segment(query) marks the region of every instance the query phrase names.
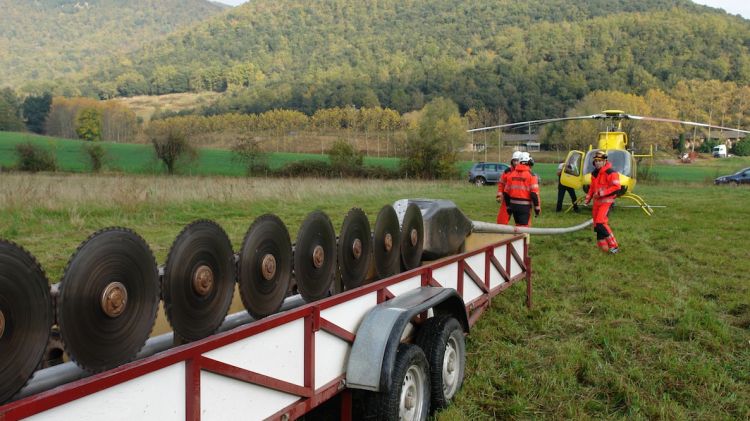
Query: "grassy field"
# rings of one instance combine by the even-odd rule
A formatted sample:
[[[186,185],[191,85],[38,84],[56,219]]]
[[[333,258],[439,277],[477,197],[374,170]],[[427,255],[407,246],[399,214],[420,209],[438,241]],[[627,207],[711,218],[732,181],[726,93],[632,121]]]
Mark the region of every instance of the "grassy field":
[[[467,339],[468,360],[465,385],[453,405],[435,416],[441,420],[486,419],[603,419],[749,419],[750,415],[750,265],[748,259],[750,220],[747,216],[748,189],[708,185],[704,183],[641,185],[638,191],[651,203],[665,206],[649,218],[636,209],[617,208],[610,217],[623,252],[614,256],[601,254],[594,246],[594,234],[588,230],[558,237],[533,237],[530,247],[535,287],[535,307],[529,312],[523,305],[524,288],[518,285],[498,297]],[[305,215],[316,208],[328,212],[338,232],[346,212],[352,207],[363,207],[373,224],[380,206],[408,196],[453,199],[471,219],[494,221],[496,210],[493,187],[478,188],[463,182],[442,182],[186,177],[59,175],[0,174],[0,236],[26,246],[41,262],[52,282],[56,282],[77,245],[93,232],[107,226],[127,226],[142,235],[154,250],[158,263],[163,264],[174,237],[192,220],[209,217],[223,226],[237,251],[252,219],[268,211],[282,217],[294,238]],[[568,226],[583,221],[588,215],[552,213],[556,192],[552,186],[543,189],[543,213],[535,226]]]
[[[61,171],[82,173],[90,170],[82,147],[84,142],[78,140],[60,139],[21,133],[0,132],[0,166],[11,167],[16,163],[15,144],[30,142],[53,151]],[[710,159],[700,160],[694,164],[684,165],[673,165],[659,164],[653,166],[652,173],[656,180],[666,182],[709,182],[720,175],[728,174],[750,165],[750,158],[735,157],[721,160]],[[151,145],[102,142],[107,154],[105,171],[121,173],[147,175],[162,174],[166,172],[163,165],[156,160]],[[233,159],[233,155],[229,150],[204,148],[199,150],[199,158],[189,165],[178,169],[183,175],[218,176],[242,176],[245,172],[244,168]],[[303,160],[315,160],[328,161],[328,155],[278,152],[268,154],[268,163],[271,169],[278,169],[291,162]],[[555,184],[557,163],[538,163],[534,168],[546,184]],[[399,158],[365,157],[364,162],[366,166],[378,166],[396,170],[399,164]],[[464,179],[473,162],[461,160],[458,165],[460,178]],[[541,153],[540,158],[554,161],[554,153]],[[477,160],[484,157],[477,154]]]

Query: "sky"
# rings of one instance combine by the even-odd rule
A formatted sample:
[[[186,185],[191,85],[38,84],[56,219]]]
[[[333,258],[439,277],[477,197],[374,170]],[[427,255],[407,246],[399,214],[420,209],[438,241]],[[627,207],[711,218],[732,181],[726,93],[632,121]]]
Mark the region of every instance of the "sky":
[[[739,14],[746,19],[750,19],[750,1],[746,0],[694,0],[695,3],[711,6],[712,7],[721,8],[731,14]],[[214,0],[226,4],[235,6],[246,2],[248,0]]]

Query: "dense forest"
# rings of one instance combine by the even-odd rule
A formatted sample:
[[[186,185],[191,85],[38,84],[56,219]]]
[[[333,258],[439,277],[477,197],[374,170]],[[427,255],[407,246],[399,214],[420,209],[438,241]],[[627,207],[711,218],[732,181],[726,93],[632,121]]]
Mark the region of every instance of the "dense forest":
[[[206,113],[257,112],[278,108],[296,109],[310,115],[317,109],[343,106],[386,107],[402,112],[418,109],[437,96],[447,97],[459,104],[459,110],[486,109],[505,120],[522,120],[562,114],[588,93],[597,90],[615,90],[642,95],[651,89],[671,90],[680,79],[732,81],[745,86],[750,80],[750,21],[682,0],[663,1],[533,0],[525,2],[481,0],[457,3],[449,0],[384,0],[372,1],[324,0],[312,3],[304,0],[256,0],[231,10],[127,56],[114,57],[81,85],[83,94],[104,97],[210,90],[227,93]]]
[[[163,38],[179,27],[203,20],[222,11],[226,7],[204,0],[0,0],[0,86],[25,87],[26,91],[36,92],[54,87],[61,93],[76,91],[73,84],[58,81],[54,84],[50,80],[74,74],[94,68],[100,60],[114,53],[124,53]]]

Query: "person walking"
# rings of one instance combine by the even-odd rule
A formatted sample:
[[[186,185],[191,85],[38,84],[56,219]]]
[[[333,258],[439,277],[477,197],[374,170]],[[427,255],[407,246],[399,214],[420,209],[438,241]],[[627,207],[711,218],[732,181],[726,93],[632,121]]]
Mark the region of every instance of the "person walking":
[[[574,188],[566,186],[561,183],[561,175],[565,168],[565,163],[560,163],[557,170],[558,182],[558,191],[556,207],[556,212],[561,212],[564,198],[567,191],[572,201],[573,205],[573,209],[576,213],[580,211],[577,202],[577,198],[576,193]],[[569,163],[567,167],[570,167]]]
[[[510,163],[510,167],[506,169],[500,177],[498,183],[498,187],[496,195],[496,200],[500,205],[497,216],[496,223],[499,224],[507,225],[509,222],[511,214],[508,212],[508,208],[505,203],[503,193],[507,182],[507,178],[518,163],[521,153],[520,151],[515,151],[512,155]]]
[[[531,156],[526,152],[522,152],[519,159],[519,163],[509,175],[507,181],[504,192],[504,199],[513,216],[516,226],[527,227],[531,226],[531,214],[532,208],[537,218],[541,213],[541,203],[539,193],[539,186],[537,177],[530,170]]]
[[[615,237],[608,223],[608,213],[615,200],[617,194],[621,189],[619,175],[608,161],[608,157],[605,151],[596,151],[593,157],[593,163],[595,168],[591,175],[591,184],[584,202],[588,205],[593,198],[593,207],[592,212],[594,227],[597,237],[597,245],[602,251],[614,254],[619,253],[619,247]]]

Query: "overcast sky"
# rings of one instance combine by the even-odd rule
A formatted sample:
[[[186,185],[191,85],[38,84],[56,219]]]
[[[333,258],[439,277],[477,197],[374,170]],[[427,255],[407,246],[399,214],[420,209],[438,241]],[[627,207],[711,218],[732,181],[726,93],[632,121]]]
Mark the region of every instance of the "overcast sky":
[[[746,19],[750,19],[750,1],[746,0],[694,0],[695,3],[707,5],[712,7],[721,8],[732,14],[740,14]],[[248,0],[214,0],[219,2],[235,6],[246,2]]]

